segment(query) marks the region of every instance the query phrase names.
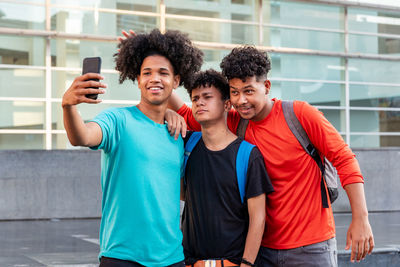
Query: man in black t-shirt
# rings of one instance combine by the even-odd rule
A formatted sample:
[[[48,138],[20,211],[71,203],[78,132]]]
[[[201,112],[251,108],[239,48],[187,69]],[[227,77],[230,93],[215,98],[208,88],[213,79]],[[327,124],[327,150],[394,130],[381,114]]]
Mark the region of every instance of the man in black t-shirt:
[[[265,224],[265,206],[266,196],[274,190],[267,174],[262,155],[256,147],[252,149],[248,164],[244,201],[242,204],[236,173],[236,158],[240,144],[244,141],[228,130],[226,122],[227,114],[231,107],[229,99],[229,86],[225,78],[219,73],[213,70],[197,73],[188,89],[192,102],[192,111],[195,118],[202,126],[202,137],[192,151],[186,165],[185,174],[185,182],[183,187],[185,206],[182,218],[183,244],[186,264],[194,266],[205,266],[205,260],[215,260],[215,266],[253,266],[260,246]],[[190,134],[185,138],[185,144],[190,137]]]

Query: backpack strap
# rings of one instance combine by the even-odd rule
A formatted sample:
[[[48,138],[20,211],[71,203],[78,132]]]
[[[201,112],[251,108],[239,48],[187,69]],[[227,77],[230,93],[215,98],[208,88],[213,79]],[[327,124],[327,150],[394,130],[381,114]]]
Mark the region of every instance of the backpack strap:
[[[242,204],[243,202],[244,204],[245,191],[247,176],[247,172],[250,155],[252,150],[255,146],[243,140],[240,145],[238,151],[236,159],[236,168],[237,180]]]
[[[194,148],[202,137],[202,133],[200,132],[193,132],[189,138],[185,145],[184,160],[184,171],[186,168],[187,162],[190,155]],[[184,183],[186,186],[186,178],[184,178]],[[185,170],[184,173],[185,175]]]
[[[294,112],[293,101],[286,101],[282,100],[282,107],[284,116],[287,124],[290,129],[303,148],[314,160],[317,164],[322,174],[321,177],[321,189],[322,203],[324,208],[329,208],[325,184],[324,182],[325,168],[320,157],[318,152],[314,146],[309,139],[309,138],[303,127],[296,116]]]
[[[245,138],[245,134],[249,121],[250,120],[244,119],[240,117],[240,118],[236,133],[238,137],[242,138],[243,139]]]

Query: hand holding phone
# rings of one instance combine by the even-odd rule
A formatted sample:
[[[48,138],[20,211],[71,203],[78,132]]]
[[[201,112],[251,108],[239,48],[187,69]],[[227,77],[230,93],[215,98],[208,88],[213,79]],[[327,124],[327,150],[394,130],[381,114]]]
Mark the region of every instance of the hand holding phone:
[[[101,58],[99,57],[86,57],[88,58],[84,58],[83,63],[82,71],[82,75],[88,73],[99,73],[100,75],[101,63]],[[98,94],[87,94],[86,97],[92,99],[96,100],[98,96]],[[90,79],[97,82],[100,80],[96,79]],[[93,87],[94,89],[98,89],[98,87]]]

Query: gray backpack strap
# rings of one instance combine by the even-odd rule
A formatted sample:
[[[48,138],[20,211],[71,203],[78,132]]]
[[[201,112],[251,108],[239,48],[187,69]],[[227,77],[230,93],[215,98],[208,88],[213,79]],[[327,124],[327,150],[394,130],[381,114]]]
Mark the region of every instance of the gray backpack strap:
[[[317,164],[321,171],[321,190],[322,202],[324,209],[329,207],[327,194],[324,181],[325,171],[325,167],[317,151],[309,139],[307,134],[296,116],[294,112],[293,101],[282,101],[282,108],[285,119],[288,126],[292,132],[303,148],[314,160]]]
[[[238,137],[242,138],[243,139],[245,138],[245,134],[249,121],[249,120],[241,118],[240,119],[237,129],[236,133]]]
[[[301,124],[298,120],[294,112],[293,101],[286,101],[282,100],[282,107],[284,116],[287,124],[290,129],[305,151],[312,157],[314,157],[317,151],[315,149],[308,137],[308,136],[305,131]]]

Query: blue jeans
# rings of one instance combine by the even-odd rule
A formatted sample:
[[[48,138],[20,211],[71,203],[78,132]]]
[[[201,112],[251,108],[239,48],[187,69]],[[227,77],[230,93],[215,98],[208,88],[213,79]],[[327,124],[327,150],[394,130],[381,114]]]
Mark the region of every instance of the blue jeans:
[[[300,266],[309,267],[315,266],[316,267],[324,266],[322,267],[337,267],[337,254],[336,237],[325,241],[313,244],[292,249],[282,250],[272,249],[264,247],[261,247],[257,258],[256,265],[260,267],[302,267]]]
[[[136,262],[129,261],[111,258],[105,257],[101,257],[100,263],[99,267],[142,267],[144,266]],[[184,261],[183,261],[167,266],[170,267],[185,267]]]

